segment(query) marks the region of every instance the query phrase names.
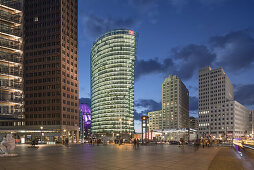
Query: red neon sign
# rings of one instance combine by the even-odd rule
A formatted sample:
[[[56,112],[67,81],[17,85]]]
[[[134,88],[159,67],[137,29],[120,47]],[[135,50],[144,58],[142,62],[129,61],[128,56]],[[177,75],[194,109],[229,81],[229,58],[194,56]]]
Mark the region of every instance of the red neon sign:
[[[129,34],[132,35],[134,35],[134,31],[130,30],[129,29]]]

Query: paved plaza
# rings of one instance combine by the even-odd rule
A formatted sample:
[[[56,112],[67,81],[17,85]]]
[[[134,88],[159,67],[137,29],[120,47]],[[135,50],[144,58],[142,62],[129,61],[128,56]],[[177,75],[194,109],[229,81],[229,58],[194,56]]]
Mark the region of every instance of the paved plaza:
[[[228,169],[232,170],[247,169],[252,169],[252,165],[244,166],[244,162],[237,152],[230,148],[213,147],[196,149],[191,146],[185,146],[183,149],[175,145],[165,145],[139,146],[139,148],[135,148],[131,145],[121,145],[121,146],[112,144],[104,146],[103,145],[97,146],[96,145],[92,146],[87,144],[73,144],[68,147],[61,145],[41,145],[38,149],[32,148],[28,148],[28,145],[18,145],[16,148],[17,157],[0,157],[0,170],[45,170],[68,169],[72,170],[85,169],[85,170],[96,169],[114,170],[115,169],[133,169],[137,170],[142,169],[161,169],[184,170],[211,170]]]

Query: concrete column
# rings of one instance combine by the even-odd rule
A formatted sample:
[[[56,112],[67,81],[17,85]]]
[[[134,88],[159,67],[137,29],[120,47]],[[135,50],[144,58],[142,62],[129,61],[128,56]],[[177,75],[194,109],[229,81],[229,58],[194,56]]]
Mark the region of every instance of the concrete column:
[[[72,143],[74,143],[74,131],[72,129],[71,133],[72,137]]]
[[[79,131],[77,129],[76,134],[76,143],[79,143]]]

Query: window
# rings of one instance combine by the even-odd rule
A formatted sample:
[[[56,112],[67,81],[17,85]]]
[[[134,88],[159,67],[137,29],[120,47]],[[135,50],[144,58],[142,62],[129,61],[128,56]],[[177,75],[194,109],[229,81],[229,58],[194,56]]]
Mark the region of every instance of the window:
[[[34,17],[34,21],[37,22],[39,21],[38,17]]]

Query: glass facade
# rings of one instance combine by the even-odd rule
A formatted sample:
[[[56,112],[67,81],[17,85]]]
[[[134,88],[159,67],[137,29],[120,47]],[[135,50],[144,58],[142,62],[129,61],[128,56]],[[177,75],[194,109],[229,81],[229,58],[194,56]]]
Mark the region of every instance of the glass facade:
[[[21,9],[22,5],[22,1],[18,0],[1,0],[0,3],[0,126],[18,126],[24,123],[21,121],[16,121],[24,118],[23,111],[24,113],[23,104],[24,106],[23,97],[23,62],[22,39],[22,14]]]
[[[114,30],[104,34],[95,41],[92,48],[91,57],[91,93],[92,125],[92,134],[108,134],[112,135],[117,134],[134,134],[134,66],[136,58],[136,32],[129,30]]]

